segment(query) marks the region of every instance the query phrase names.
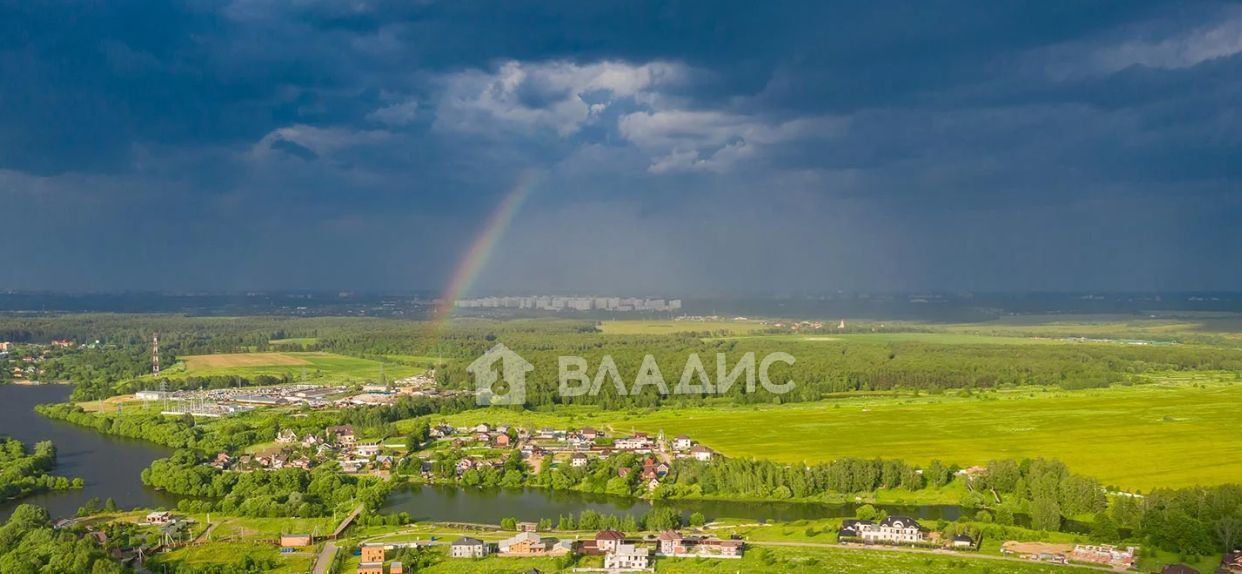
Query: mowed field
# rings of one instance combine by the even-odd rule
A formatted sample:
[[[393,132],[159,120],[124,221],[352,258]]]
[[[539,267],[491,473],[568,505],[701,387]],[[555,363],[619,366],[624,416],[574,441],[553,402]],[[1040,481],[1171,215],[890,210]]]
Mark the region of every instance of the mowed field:
[[[1237,412],[1242,400],[1242,384],[1231,373],[1170,374],[1149,385],[1078,391],[1020,389],[969,396],[864,396],[776,406],[719,406],[638,411],[603,411],[590,407],[568,407],[554,413],[482,409],[432,418],[460,426],[482,422],[561,427],[597,426],[621,434],[637,431],[685,434],[731,457],[749,457],[794,463],[831,461],[842,457],[893,458],[922,464],[934,459],[966,466],[1003,458],[1045,457],[1061,459],[1074,471],[1129,490],[1241,482],[1242,473],[1242,437]],[[399,422],[398,429],[412,428],[413,419]]]
[[[264,353],[237,353],[183,356],[179,358],[178,366],[165,372],[164,376],[205,376],[222,375],[255,376],[264,375],[279,376],[288,374],[300,380],[304,373],[308,379],[327,379],[344,381],[359,380],[378,380],[382,366],[384,374],[390,380],[422,372],[420,368],[405,364],[378,361],[323,352],[268,352]]]
[[[819,462],[844,457],[883,457],[925,463],[935,458],[968,466],[1000,458],[1043,457],[1062,459],[1073,471],[1100,479],[1105,484],[1140,490],[1242,481],[1242,431],[1238,422],[1237,405],[1242,403],[1242,383],[1170,381],[1166,383],[1088,391],[996,393],[985,398],[846,399],[775,407],[714,407],[659,411],[614,422],[617,429],[687,434],[729,456],[764,458],[787,462]]]

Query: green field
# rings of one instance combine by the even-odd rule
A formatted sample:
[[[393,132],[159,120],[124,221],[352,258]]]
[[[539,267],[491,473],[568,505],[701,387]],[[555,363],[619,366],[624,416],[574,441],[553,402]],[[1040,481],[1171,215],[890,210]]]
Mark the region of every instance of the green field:
[[[160,376],[168,377],[233,375],[247,377],[263,375],[276,376],[288,375],[300,381],[304,376],[308,380],[339,382],[378,380],[382,364],[384,376],[390,380],[417,374],[424,369],[401,362],[385,362],[324,352],[272,352],[268,353],[239,353],[183,356],[173,368],[166,369]]]
[[[1228,483],[1242,480],[1242,432],[1238,432],[1237,406],[1242,400],[1242,383],[1234,383],[1232,374],[1166,375],[1153,384],[1082,391],[1019,389],[972,395],[868,396],[774,406],[723,406],[637,411],[601,411],[581,406],[552,413],[478,409],[444,418],[457,425],[485,422],[558,427],[593,425],[625,434],[633,430],[685,434],[729,456],[813,463],[845,457],[884,457],[925,464],[934,458],[963,465],[982,464],[992,459],[1030,457],[1059,458],[1077,472],[1125,489],[1144,489]]]
[[[847,456],[896,458],[923,464],[935,458],[967,465],[999,458],[1042,457],[1057,458],[1067,463],[1072,470],[1124,488],[1142,489],[1236,482],[1242,477],[1242,432],[1238,432],[1237,405],[1242,399],[1242,384],[1211,382],[1201,388],[1181,381],[1090,391],[1034,393],[1018,391],[975,398],[858,399],[758,408],[714,408],[671,410],[634,417],[621,425],[641,430],[688,434],[729,456],[765,458],[789,462],[818,462]]]
[[[1061,339],[1034,337],[997,336],[942,332],[901,332],[899,333],[858,333],[836,334],[782,334],[776,335],[766,334],[753,336],[775,341],[784,340],[799,342],[848,342],[871,343],[914,342],[950,345],[974,345],[985,344],[1008,345],[1059,344],[1074,344]]]

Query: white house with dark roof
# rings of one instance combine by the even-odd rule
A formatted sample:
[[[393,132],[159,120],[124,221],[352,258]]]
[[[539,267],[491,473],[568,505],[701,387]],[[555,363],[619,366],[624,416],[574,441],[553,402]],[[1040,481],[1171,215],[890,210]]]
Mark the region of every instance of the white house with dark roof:
[[[488,544],[481,540],[468,537],[463,537],[456,540],[450,544],[450,556],[454,558],[481,558],[487,556],[488,552]]]
[[[927,538],[927,530],[912,518],[900,516],[890,516],[878,523],[862,520],[845,520],[838,534],[842,537],[850,537],[859,538],[866,543],[899,544],[913,544],[925,542]]]

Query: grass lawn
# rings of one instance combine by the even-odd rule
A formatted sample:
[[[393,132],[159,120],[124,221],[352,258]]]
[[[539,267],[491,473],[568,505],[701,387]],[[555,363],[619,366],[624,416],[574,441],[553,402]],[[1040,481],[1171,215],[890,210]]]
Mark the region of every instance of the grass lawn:
[[[314,555],[311,549],[291,554],[281,554],[275,544],[255,542],[213,542],[213,543],[185,547],[166,554],[156,555],[147,565],[147,569],[153,572],[161,572],[166,564],[170,572],[175,572],[180,567],[214,564],[236,564],[248,556],[259,561],[269,561],[276,566],[264,570],[264,572],[279,574],[302,574],[309,571],[314,561]]]
[[[1183,557],[1171,552],[1144,549],[1139,558],[1139,569],[1146,572],[1159,572],[1165,565],[1182,563],[1194,568],[1199,572],[1205,574],[1215,572],[1221,561],[1222,554],[1215,554],[1203,557]]]
[[[1242,449],[1242,433],[1236,432],[1236,404],[1242,400],[1242,384],[1211,383],[1200,389],[1194,385],[1170,383],[1087,391],[1030,393],[1024,392],[998,393],[992,398],[860,399],[754,408],[708,408],[659,411],[627,420],[618,427],[688,435],[730,456],[765,458],[788,462],[823,461],[847,456],[896,458],[923,464],[934,458],[965,465],[982,463],[995,458],[1052,456],[1066,462],[1072,470],[1124,488],[1143,489],[1235,482],[1242,473],[1242,460],[1232,454]]]
[[[872,396],[773,406],[720,406],[656,410],[602,411],[582,406],[555,412],[514,412],[502,409],[479,409],[442,418],[459,427],[480,422],[558,427],[593,426],[624,434],[633,430],[688,435],[728,456],[761,458],[793,463],[826,461],[848,456],[895,458],[921,464],[937,459],[968,466],[1000,458],[1043,457],[1062,459],[1072,470],[1125,489],[1144,489],[1236,482],[1242,474],[1242,433],[1237,432],[1236,405],[1242,402],[1242,384],[1232,383],[1233,374],[1201,373],[1173,373],[1147,385],[1076,391],[1019,389],[969,396],[946,395],[912,397]],[[401,421],[397,426],[403,430],[414,421]]]
[[[218,524],[212,532],[212,540],[228,540],[275,541],[282,534],[313,534],[324,536],[330,533],[334,527],[332,517],[318,518],[272,518],[217,516],[214,521]]]
[[[177,366],[165,371],[162,376],[182,377],[190,376],[234,375],[252,377],[262,375],[279,376],[287,374],[300,381],[304,373],[308,380],[325,380],[331,382],[378,380],[382,364],[386,378],[390,380],[420,373],[422,369],[406,364],[379,361],[323,352],[271,352],[267,353],[237,353],[181,356]]]
[[[905,574],[915,572],[922,574],[953,573],[976,574],[1024,574],[1092,572],[1080,568],[977,558],[967,555],[947,556],[886,551],[833,548],[768,547],[756,546],[749,548],[741,560],[719,560],[696,558],[662,559],[657,562],[657,571],[663,574],[735,573],[740,572],[763,574],[809,574],[814,573]]]

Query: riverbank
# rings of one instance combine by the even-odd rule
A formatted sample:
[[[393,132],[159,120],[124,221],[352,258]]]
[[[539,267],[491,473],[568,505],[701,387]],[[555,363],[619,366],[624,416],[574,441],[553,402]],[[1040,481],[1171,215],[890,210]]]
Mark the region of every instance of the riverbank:
[[[83,478],[82,488],[37,492],[16,500],[0,502],[0,520],[7,519],[18,504],[27,503],[43,506],[55,518],[72,517],[79,508],[92,498],[103,500],[111,498],[122,508],[170,508],[175,506],[177,498],[142,486],[139,476],[142,469],[158,458],[169,456],[172,450],[144,441],[127,439],[97,433],[90,429],[64,422],[51,420],[36,413],[33,408],[39,404],[66,402],[73,388],[69,385],[46,384],[42,385],[0,385],[0,433],[29,444],[50,439],[57,447],[56,474]]]

